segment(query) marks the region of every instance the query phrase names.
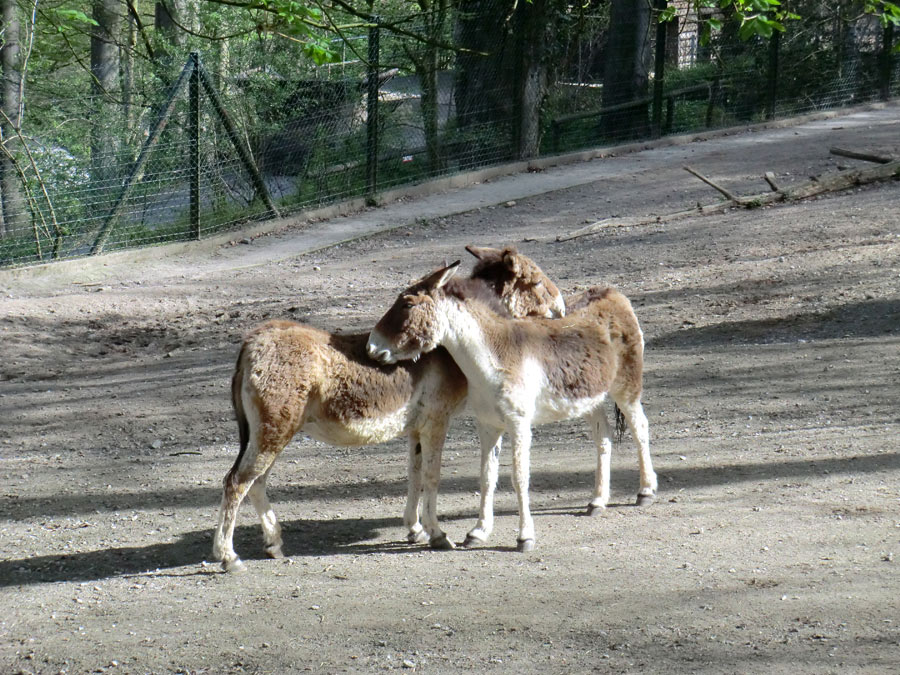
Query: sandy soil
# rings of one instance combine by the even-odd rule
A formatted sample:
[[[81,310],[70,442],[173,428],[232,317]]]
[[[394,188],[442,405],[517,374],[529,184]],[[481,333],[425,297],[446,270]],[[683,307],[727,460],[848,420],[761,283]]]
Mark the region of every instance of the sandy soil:
[[[0,672],[250,673],[382,671],[536,673],[883,673],[900,671],[900,191],[895,181],[798,204],[619,229],[560,244],[554,237],[600,218],[663,213],[715,200],[715,193],[679,168],[686,161],[739,193],[761,192],[766,170],[788,185],[856,162],[828,156],[827,147],[840,145],[900,156],[900,113],[867,124],[819,123],[798,131],[761,132],[603,161],[622,171],[600,181],[425,223],[269,264],[242,265],[240,251],[271,247],[304,233],[295,229],[220,251],[201,248],[179,261],[122,263],[101,283],[73,283],[71,274],[0,277]],[[405,494],[405,441],[363,448],[338,448],[297,437],[275,465],[269,491],[284,528],[286,561],[263,558],[258,524],[249,503],[241,511],[235,543],[250,572],[227,576],[209,558],[220,484],[238,449],[227,386],[241,336],[267,317],[290,317],[328,329],[367,330],[410,279],[464,255],[464,244],[517,244],[568,292],[607,282],[632,297],[647,339],[645,400],[661,494],[653,507],[632,509],[638,478],[631,438],[614,449],[612,507],[599,518],[581,517],[592,485],[595,456],[584,424],[542,426],[534,435],[531,488],[539,548],[528,554],[515,553],[515,503],[504,456],[494,537],[484,549],[437,552],[406,544],[400,518]],[[439,508],[450,538],[461,541],[477,512],[477,444],[471,420],[461,417],[449,434]]]

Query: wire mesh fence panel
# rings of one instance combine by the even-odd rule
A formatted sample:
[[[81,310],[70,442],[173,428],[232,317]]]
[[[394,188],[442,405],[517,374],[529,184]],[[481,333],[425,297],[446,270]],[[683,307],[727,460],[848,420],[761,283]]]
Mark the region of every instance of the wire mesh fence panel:
[[[120,47],[117,82],[102,91],[93,77],[74,66],[54,69],[40,59],[23,78],[24,118],[0,120],[4,153],[0,153],[0,266],[31,264],[113,250],[209,236],[252,221],[493,164],[674,133],[692,132],[888,98],[900,94],[900,65],[893,28],[866,14],[851,14],[847,3],[800,3],[801,19],[786,21],[786,32],[742,41],[734,21],[712,9],[698,16],[690,3],[675,3],[671,20],[659,28],[657,12],[643,1],[575,4],[546,0],[510,4],[492,0],[435,0],[372,16],[346,5],[345,28],[327,44],[332,60],[317,64],[304,44],[274,29],[237,32],[212,42],[195,36],[224,29],[203,13],[193,18],[194,34],[179,40],[144,42],[133,24],[129,48]],[[198,52],[201,68],[194,69],[188,51]],[[710,17],[722,25],[710,31]]]

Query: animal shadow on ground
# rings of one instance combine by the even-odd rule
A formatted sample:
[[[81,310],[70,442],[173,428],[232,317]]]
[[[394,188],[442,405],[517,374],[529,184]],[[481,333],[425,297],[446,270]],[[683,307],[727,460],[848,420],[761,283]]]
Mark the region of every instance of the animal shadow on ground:
[[[107,578],[157,573],[163,570],[199,564],[208,559],[212,543],[212,527],[181,534],[176,541],[149,544],[145,546],[111,547],[70,554],[56,554],[0,561],[0,587],[19,586],[66,581],[94,581]],[[353,553],[382,551],[399,546],[371,542],[363,543],[379,536],[381,529],[391,527],[400,530],[402,523],[400,517],[375,519],[327,519],[319,520],[299,519],[282,523],[288,550],[295,556],[339,554],[351,547]],[[235,528],[235,543],[240,550],[248,552],[247,559],[264,559],[260,527],[255,523]],[[218,563],[212,563],[192,574],[218,573],[221,569]],[[402,550],[409,551],[409,545],[404,545]]]

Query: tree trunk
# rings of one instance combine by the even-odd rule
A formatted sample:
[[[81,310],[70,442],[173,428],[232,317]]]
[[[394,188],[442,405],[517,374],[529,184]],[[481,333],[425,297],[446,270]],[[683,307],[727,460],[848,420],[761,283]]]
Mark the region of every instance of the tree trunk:
[[[541,136],[541,109],[548,92],[551,79],[549,64],[555,60],[551,55],[557,33],[557,24],[554,14],[555,9],[553,0],[534,0],[528,3],[519,3],[517,11],[520,43],[518,68],[519,72],[517,99],[518,104],[517,153],[520,159],[528,159],[539,155]]]
[[[852,83],[859,77],[860,55],[856,25],[856,16],[854,12],[856,8],[853,4],[839,5],[840,32],[839,36],[840,42],[838,46],[839,60],[838,65],[838,76],[841,80],[850,79]]]
[[[612,0],[603,87],[603,107],[619,105],[643,98],[648,95],[650,52],[649,45],[650,3],[645,0]],[[647,105],[640,105],[630,110],[604,115],[601,122],[604,135],[620,138],[633,138],[649,135],[650,129]]]
[[[120,2],[116,0],[94,0],[93,17],[97,24],[92,28],[91,39],[92,107],[90,133],[92,177],[95,182],[101,184],[114,179],[120,145],[118,139],[122,131],[114,124],[118,116],[116,105],[111,99],[118,98],[119,72],[119,48],[116,40],[118,32],[120,13]]]
[[[439,173],[442,167],[441,149],[439,135],[439,110],[438,99],[439,91],[436,65],[429,55],[425,56],[427,65],[416,62],[416,69],[421,85],[421,97],[420,104],[429,174],[435,175]]]
[[[554,0],[537,0],[516,3],[512,31],[509,25],[509,4],[485,0],[460,0],[456,25],[456,43],[466,50],[457,54],[456,111],[460,128],[486,122],[510,124],[515,146],[515,153],[522,158],[535,157],[539,152],[541,135],[540,112],[550,84],[552,55],[558,30],[557,8]]]
[[[510,37],[506,4],[493,0],[459,0],[455,32],[455,43],[464,50],[457,53],[455,99],[458,124],[462,128],[475,124],[506,121],[512,118],[514,97],[512,56],[509,52],[513,42]]]
[[[3,44],[0,48],[0,74],[2,81],[0,88],[0,107],[8,119],[0,118],[0,136],[8,151],[14,155],[18,141],[15,136],[21,122],[19,115],[21,94],[19,73],[20,63],[19,33],[20,27],[16,0],[2,0],[0,11]],[[2,203],[0,210],[0,237],[7,236],[16,231],[24,221],[24,203],[20,181],[13,162],[5,153],[0,153],[0,196]]]
[[[681,28],[680,19],[678,16],[667,23],[666,27],[665,64],[667,68],[676,69],[680,68],[680,30]]]
[[[125,41],[125,48],[121,65],[121,78],[123,113],[124,122],[128,138],[131,139],[137,123],[137,116],[134,104],[135,70],[135,57],[138,27],[134,16],[129,13],[126,20]],[[138,0],[134,0],[135,8],[138,4]]]
[[[155,27],[157,31],[173,45],[178,46],[180,38],[180,32],[175,23],[178,18],[177,13],[177,6],[170,0],[156,2],[155,7]]]
[[[443,39],[447,20],[448,4],[447,0],[437,0],[433,3],[426,0],[420,0],[419,4],[426,23],[426,35],[428,42],[424,44],[418,54],[410,54],[420,81],[421,91],[420,104],[427,158],[428,170],[431,175],[437,175],[443,169],[443,162],[439,132],[440,128],[439,88],[438,75],[440,68],[440,48],[436,45]]]

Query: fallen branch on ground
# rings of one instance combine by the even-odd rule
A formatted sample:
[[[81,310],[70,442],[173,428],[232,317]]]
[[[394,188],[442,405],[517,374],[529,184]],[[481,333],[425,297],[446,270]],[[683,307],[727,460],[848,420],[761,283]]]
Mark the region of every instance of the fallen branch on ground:
[[[739,202],[740,198],[702,174],[690,166],[684,166],[683,168],[706,184],[711,186],[722,194],[728,199],[735,202]]]
[[[558,235],[556,241],[563,242],[596,233],[609,227],[633,226],[668,222],[692,216],[718,213],[733,208],[741,208],[750,209],[776,203],[796,201],[823,194],[900,176],[900,161],[894,160],[875,167],[849,169],[815,179],[789,188],[779,189],[774,186],[774,175],[769,182],[774,191],[742,197],[733,196],[725,201],[672,213],[646,217],[610,218],[601,220],[564,235]],[[730,193],[689,167],[684,168],[725,195]]]

